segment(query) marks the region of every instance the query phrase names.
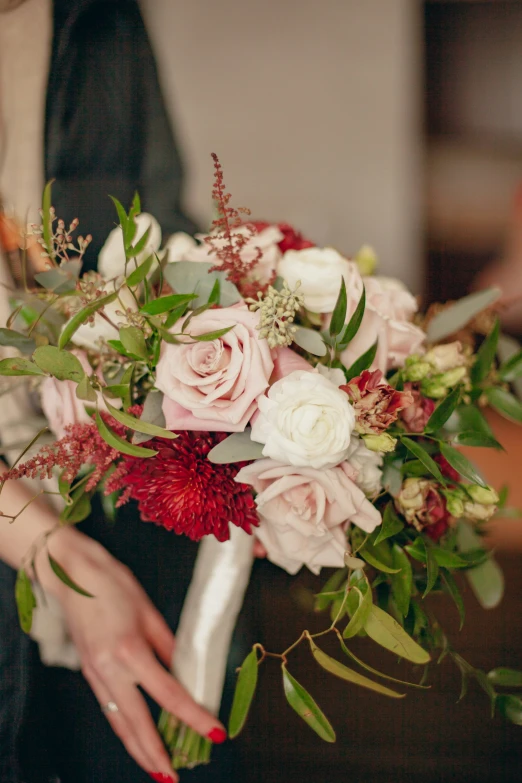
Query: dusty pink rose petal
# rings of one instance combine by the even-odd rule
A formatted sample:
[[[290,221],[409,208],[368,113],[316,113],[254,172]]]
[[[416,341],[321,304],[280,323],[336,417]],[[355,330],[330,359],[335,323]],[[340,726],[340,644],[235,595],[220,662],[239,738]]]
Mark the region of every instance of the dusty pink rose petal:
[[[271,352],[265,340],[259,340],[257,331],[258,315],[249,311],[245,304],[227,308],[210,310],[196,316],[191,320],[188,333],[198,335],[232,326],[231,330],[221,337],[211,341],[176,344],[163,343],[157,368],[156,385],[164,394],[163,409],[168,429],[188,429],[212,431],[242,431],[257,409],[257,399],[267,387],[274,367]],[[172,333],[181,332],[181,320],[171,328]]]
[[[257,492],[256,503],[261,522],[256,534],[267,551],[268,559],[292,573],[296,573],[304,564],[315,573],[325,566],[339,567],[343,565],[344,554],[347,548],[346,531],[348,523],[356,524],[367,532],[372,532],[381,522],[381,515],[355,484],[356,472],[347,462],[327,470],[289,466],[264,458],[242,468],[235,481],[251,485]]]
[[[277,348],[274,354],[274,369],[271,382],[275,382],[297,370],[305,370],[314,371],[314,369],[304,358],[288,347]]]

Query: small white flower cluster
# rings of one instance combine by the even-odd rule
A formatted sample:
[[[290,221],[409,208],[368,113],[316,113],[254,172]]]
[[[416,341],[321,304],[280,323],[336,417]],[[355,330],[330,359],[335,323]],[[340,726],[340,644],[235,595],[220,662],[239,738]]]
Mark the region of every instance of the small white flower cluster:
[[[260,338],[266,339],[270,348],[274,348],[291,345],[297,327],[293,325],[296,314],[304,303],[304,296],[298,292],[300,285],[298,280],[294,289],[290,289],[286,281],[284,281],[281,291],[276,290],[272,285],[268,287],[267,293],[263,296],[262,292],[258,292],[258,300],[250,299],[246,300],[249,305],[249,309],[253,311],[260,310],[260,319],[258,327]]]

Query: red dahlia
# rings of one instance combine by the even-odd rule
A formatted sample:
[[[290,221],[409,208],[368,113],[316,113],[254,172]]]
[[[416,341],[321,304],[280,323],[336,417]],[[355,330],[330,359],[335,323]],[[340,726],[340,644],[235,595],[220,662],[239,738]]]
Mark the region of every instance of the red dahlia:
[[[125,488],[120,505],[130,499],[136,500],[143,520],[152,522],[198,542],[205,535],[214,534],[219,541],[229,540],[229,524],[233,523],[250,534],[258,522],[253,495],[249,486],[233,481],[242,464],[214,464],[206,458],[213,447],[227,437],[227,433],[180,432],[174,441],[155,437],[146,445],[158,452],[156,456],[148,458],[125,457],[121,467],[117,469],[107,489],[111,491]]]

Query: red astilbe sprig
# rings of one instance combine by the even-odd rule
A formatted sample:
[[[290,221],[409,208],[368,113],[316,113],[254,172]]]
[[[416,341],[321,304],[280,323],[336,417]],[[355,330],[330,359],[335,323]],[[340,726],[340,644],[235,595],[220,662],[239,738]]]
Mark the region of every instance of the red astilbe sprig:
[[[223,170],[217,155],[212,152],[212,158],[214,162],[214,183],[212,193],[212,197],[217,207],[218,217],[212,222],[213,232],[206,237],[205,241],[219,260],[219,264],[215,265],[211,271],[224,271],[227,277],[238,289],[245,298],[255,296],[260,286],[249,281],[248,275],[259,261],[262,255],[261,248],[251,261],[245,262],[240,253],[247,243],[257,233],[254,227],[244,223],[242,215],[250,215],[250,210],[244,207],[235,208],[230,205],[231,194],[226,191],[224,180]],[[236,231],[241,226],[244,230]]]
[[[2,482],[26,477],[40,480],[51,477],[55,468],[61,469],[63,481],[71,484],[85,465],[95,467],[86,482],[85,491],[90,491],[97,487],[111,467],[118,463],[122,456],[120,452],[105,442],[99,433],[95,422],[71,424],[65,427],[66,434],[60,439],[51,444],[44,445],[35,456],[3,474]],[[123,438],[128,430],[105,412],[100,412],[101,417],[112,430]]]

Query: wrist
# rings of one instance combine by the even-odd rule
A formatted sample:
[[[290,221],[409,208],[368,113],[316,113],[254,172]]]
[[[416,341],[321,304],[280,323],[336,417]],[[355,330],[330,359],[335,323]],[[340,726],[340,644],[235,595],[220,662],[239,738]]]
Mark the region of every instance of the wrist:
[[[82,575],[91,573],[93,566],[108,568],[112,557],[98,542],[82,533],[74,527],[64,527],[59,529],[49,537],[47,544],[38,554],[35,561],[36,576],[45,592],[61,600],[73,591],[54,572],[49,561],[49,555],[56,561],[71,579],[88,591],[90,586],[82,584]]]

